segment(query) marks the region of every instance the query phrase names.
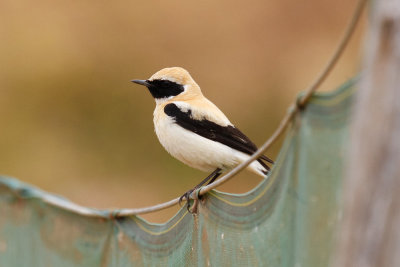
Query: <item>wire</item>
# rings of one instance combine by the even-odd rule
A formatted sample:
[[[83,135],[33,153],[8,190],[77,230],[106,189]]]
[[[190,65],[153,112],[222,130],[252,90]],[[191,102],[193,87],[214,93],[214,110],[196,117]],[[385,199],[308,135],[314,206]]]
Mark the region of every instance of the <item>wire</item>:
[[[351,20],[344,33],[342,39],[337,47],[335,52],[321,73],[317,77],[311,85],[305,90],[306,92],[304,96],[296,104],[301,108],[303,108],[317,88],[318,88],[329,74],[335,65],[342,54],[350,39],[353,33],[362,13],[363,8],[367,1],[365,0],[359,0]]]
[[[313,82],[305,91],[305,94],[289,107],[289,111],[281,121],[278,127],[269,139],[249,158],[231,170],[221,178],[209,185],[203,187],[198,190],[193,192],[191,196],[191,200],[197,198],[197,196],[202,195],[215,188],[225,183],[244,169],[255,160],[261,156],[271,145],[275,143],[288,126],[292,119],[300,110],[304,109],[311,96],[319,87],[329,74],[339,59],[348,43],[361,16],[362,12],[367,0],[359,0],[351,20],[343,36],[332,57],[322,71]],[[126,209],[114,212],[115,217],[143,214],[149,213],[167,208],[178,204],[179,198],[175,198],[175,199],[153,206],[135,209]]]

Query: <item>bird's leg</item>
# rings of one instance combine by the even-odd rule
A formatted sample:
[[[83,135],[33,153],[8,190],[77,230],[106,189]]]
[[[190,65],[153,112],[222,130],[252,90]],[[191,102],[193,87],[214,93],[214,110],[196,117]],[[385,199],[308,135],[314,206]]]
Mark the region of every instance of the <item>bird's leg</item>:
[[[207,177],[197,185],[196,185],[194,189],[198,189],[199,188],[208,181],[207,185],[211,184],[216,178],[220,176],[221,172],[221,170],[222,169],[218,168],[215,170]]]
[[[193,206],[191,207],[189,206],[189,202],[187,202],[187,208],[190,213],[197,213],[197,209],[199,201],[200,198],[201,200],[201,196],[198,196],[194,201]],[[207,184],[208,185],[209,185],[215,181],[221,174],[221,172],[218,172],[213,176]],[[198,186],[197,189],[201,187],[199,186]]]
[[[219,168],[218,168],[215,170],[208,176],[192,189],[184,193],[179,199],[179,205],[184,198],[185,198],[187,202],[188,204],[191,193],[202,186],[207,182],[209,183],[207,185],[212,183],[221,173],[221,169]],[[189,210],[189,203],[187,209],[188,208]]]
[[[215,181],[222,173],[223,172],[219,172],[215,174],[213,178],[211,178],[209,182],[206,184],[209,185]]]

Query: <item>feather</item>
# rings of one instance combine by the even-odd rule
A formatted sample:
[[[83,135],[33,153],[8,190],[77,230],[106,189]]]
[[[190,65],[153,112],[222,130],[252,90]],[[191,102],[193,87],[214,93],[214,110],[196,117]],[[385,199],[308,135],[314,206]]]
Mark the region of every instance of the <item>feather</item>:
[[[257,146],[245,135],[238,129],[232,125],[222,126],[204,118],[200,119],[194,119],[192,115],[192,110],[188,108],[181,109],[174,103],[165,104],[164,110],[165,114],[173,118],[175,123],[187,130],[188,130],[208,139],[221,143],[229,147],[249,155],[254,154],[257,150]],[[264,160],[269,163],[273,163],[274,162],[263,154],[257,161],[267,170],[271,169],[261,160]]]

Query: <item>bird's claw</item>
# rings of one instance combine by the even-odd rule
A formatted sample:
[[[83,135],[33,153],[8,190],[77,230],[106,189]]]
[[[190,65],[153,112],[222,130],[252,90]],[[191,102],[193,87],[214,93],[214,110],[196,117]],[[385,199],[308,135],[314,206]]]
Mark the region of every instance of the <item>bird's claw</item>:
[[[187,208],[190,213],[190,197],[191,193],[196,189],[191,189],[186,192],[180,197],[178,202],[180,206],[182,206],[181,203],[183,200],[184,199],[186,200],[187,204]]]

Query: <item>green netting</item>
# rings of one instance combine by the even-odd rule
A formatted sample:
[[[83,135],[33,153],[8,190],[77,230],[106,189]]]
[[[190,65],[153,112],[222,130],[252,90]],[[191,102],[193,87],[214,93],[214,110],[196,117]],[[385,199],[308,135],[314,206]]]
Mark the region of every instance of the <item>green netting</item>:
[[[305,110],[296,117],[289,131],[271,176],[249,193],[237,195],[213,191],[206,195],[197,216],[190,215],[184,207],[166,224],[151,224],[136,216],[114,218],[112,212],[95,210],[78,206],[66,200],[44,192],[11,178],[0,178],[0,266],[201,266],[327,266],[340,216],[341,183],[344,159],[347,147],[349,116],[354,83],[350,82],[333,93],[314,96]]]

